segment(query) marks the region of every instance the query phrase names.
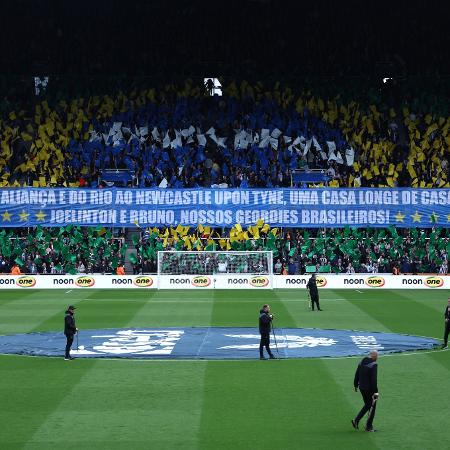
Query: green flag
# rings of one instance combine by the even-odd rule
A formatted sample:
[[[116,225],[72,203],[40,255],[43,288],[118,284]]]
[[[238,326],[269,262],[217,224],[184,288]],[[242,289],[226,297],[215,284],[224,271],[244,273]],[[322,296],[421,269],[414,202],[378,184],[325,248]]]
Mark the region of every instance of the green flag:
[[[79,243],[84,240],[84,237],[82,233],[77,230],[76,229],[70,239],[70,242],[73,243]]]
[[[344,232],[343,234],[345,238],[348,238],[350,234],[350,228],[348,225],[344,227]]]
[[[135,254],[131,253],[129,256],[129,260],[132,264],[136,264],[137,263],[137,259]]]
[[[390,225],[388,228],[389,231],[392,237],[397,237],[398,235],[397,229],[396,229],[394,225]]]
[[[68,274],[75,275],[77,274],[77,271],[73,265],[70,265],[66,267],[66,271]]]
[[[19,257],[17,257],[14,261],[17,265],[22,266],[24,265],[24,261]]]
[[[115,269],[117,268],[119,259],[116,257],[112,257],[111,260],[111,266],[114,270]]]
[[[61,252],[61,242],[60,244],[59,240],[55,240],[53,244],[53,248],[55,253],[58,254]]]
[[[36,238],[40,240],[42,238],[43,234],[43,230],[41,226],[38,226],[36,230]]]
[[[290,257],[294,256],[295,253],[297,249],[298,248],[294,247],[289,251],[289,255]]]

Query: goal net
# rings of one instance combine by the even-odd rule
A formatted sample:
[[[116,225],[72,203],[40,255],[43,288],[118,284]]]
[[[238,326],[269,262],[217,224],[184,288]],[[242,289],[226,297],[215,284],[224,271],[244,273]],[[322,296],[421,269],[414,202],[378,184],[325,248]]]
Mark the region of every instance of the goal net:
[[[238,252],[228,251],[196,251],[192,252],[186,251],[158,251],[158,277],[166,275],[174,276],[193,275],[209,275],[213,276],[228,275],[232,275],[265,276],[271,280],[273,276],[273,260],[272,251],[242,251]]]

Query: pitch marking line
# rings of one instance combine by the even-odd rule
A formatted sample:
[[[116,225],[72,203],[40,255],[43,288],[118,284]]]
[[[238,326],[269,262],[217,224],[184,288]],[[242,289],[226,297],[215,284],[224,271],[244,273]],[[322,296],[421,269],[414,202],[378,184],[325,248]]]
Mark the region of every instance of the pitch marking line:
[[[105,361],[113,361],[149,363],[164,362],[231,362],[246,362],[246,363],[258,361],[259,357],[252,358],[220,359],[210,359],[194,358],[190,359],[178,358],[163,358],[159,359],[155,358],[110,358],[106,357],[94,358],[79,358],[79,357],[74,360],[90,361],[88,360]],[[402,356],[417,356],[445,352],[449,349],[435,349],[437,350],[422,351],[420,350],[408,352],[403,352],[379,353],[380,360],[385,357]],[[360,359],[365,355],[356,355],[352,356],[345,356],[335,357],[331,356],[327,357],[314,357],[292,358],[277,358],[277,361],[324,360]],[[56,359],[63,359],[63,356],[43,356],[35,355],[13,354],[0,354],[0,358],[4,356],[23,358],[41,358]]]
[[[67,292],[66,290],[66,294],[72,292],[72,290],[68,290]]]

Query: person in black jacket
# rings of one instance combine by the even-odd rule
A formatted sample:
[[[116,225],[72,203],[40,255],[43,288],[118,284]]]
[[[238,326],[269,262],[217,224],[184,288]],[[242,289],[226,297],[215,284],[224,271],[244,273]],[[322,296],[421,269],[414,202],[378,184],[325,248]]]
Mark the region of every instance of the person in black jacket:
[[[270,312],[270,306],[266,303],[260,311],[259,322],[259,331],[261,336],[259,348],[260,356],[261,361],[265,359],[263,352],[264,346],[269,354],[270,359],[275,359],[275,357],[272,353],[270,347],[270,335],[271,327],[273,316]]]
[[[76,328],[74,315],[75,307],[71,305],[68,308],[65,313],[64,328],[64,333],[66,337],[65,360],[70,360],[75,359],[70,356],[70,350],[74,339],[74,335],[77,333],[78,329]]]
[[[448,304],[446,307],[444,314],[445,323],[444,340],[443,348],[446,349],[448,348],[448,337],[450,333],[450,297],[448,300]]]
[[[377,431],[373,427],[373,421],[375,414],[376,406],[376,402],[378,398],[377,373],[377,366],[378,352],[373,349],[368,357],[363,358],[357,367],[354,379],[354,388],[356,393],[359,388],[364,401],[364,405],[354,420],[351,421],[354,428],[359,429],[359,422],[369,410],[369,414],[366,425],[365,430],[369,432]]]
[[[308,281],[306,288],[309,292],[311,303],[311,308],[313,312],[314,311],[314,307],[316,303],[316,305],[318,310],[322,311],[319,304],[319,295],[316,280],[316,275],[317,274],[313,273]]]

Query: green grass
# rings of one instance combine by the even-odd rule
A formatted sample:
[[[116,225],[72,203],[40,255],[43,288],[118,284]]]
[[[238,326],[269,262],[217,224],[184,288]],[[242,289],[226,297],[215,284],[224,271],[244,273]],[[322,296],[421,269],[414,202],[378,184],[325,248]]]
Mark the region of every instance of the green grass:
[[[361,396],[352,389],[353,374],[359,358],[262,361],[201,361],[78,360],[68,363],[56,358],[36,358],[16,356],[0,356],[0,449],[84,449],[178,449],[284,450],[293,449],[432,449],[450,449],[450,435],[448,431],[448,401],[450,389],[450,351],[382,356],[379,360],[379,378],[380,398],[375,424],[381,431],[375,435],[351,429],[350,420],[361,407]],[[256,326],[259,307],[266,302],[271,304],[279,327],[308,327],[353,329],[407,333],[440,338],[443,331],[443,311],[449,291],[431,290],[378,291],[372,290],[321,291],[323,313],[308,311],[305,290],[251,291],[209,291],[79,290],[70,291],[0,291],[0,334],[61,329],[65,307],[70,303],[77,305],[77,323],[81,329],[137,326]]]

